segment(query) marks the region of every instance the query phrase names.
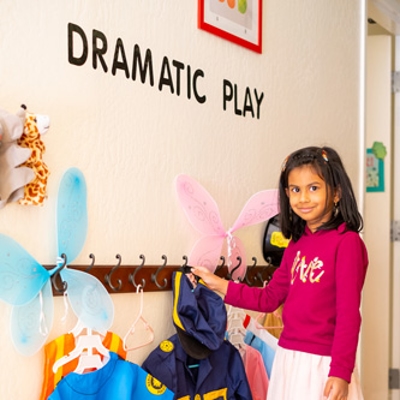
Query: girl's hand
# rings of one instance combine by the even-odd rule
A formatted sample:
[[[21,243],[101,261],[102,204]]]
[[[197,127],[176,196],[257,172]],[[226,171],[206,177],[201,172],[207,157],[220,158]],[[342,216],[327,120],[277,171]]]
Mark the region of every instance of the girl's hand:
[[[329,377],[325,386],[324,393],[324,399],[335,400],[345,400],[347,399],[348,391],[348,382],[340,378],[336,377]]]
[[[226,296],[228,285],[228,281],[221,278],[214,274],[206,268],[201,266],[193,266],[191,272],[195,275],[200,277],[208,287],[212,290],[217,291]]]

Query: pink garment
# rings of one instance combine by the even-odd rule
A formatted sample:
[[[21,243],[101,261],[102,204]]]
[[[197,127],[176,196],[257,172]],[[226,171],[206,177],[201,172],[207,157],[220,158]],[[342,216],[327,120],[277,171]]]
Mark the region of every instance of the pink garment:
[[[261,353],[253,347],[246,345],[244,348],[245,351],[242,358],[244,363],[246,375],[250,388],[252,394],[253,400],[265,400],[267,396],[268,390],[269,380],[266,372]]]
[[[361,322],[360,305],[362,288],[364,283],[368,262],[368,255],[364,244],[358,233],[346,230],[345,222],[335,230],[322,230],[312,233],[307,227],[302,237],[297,242],[291,241],[285,251],[280,267],[276,270],[270,283],[262,289],[230,281],[225,299],[226,303],[237,307],[264,312],[272,312],[284,303],[282,318],[284,327],[278,343],[282,348],[331,357],[332,361],[330,367],[329,376],[339,377],[349,382],[355,365],[355,358]]]

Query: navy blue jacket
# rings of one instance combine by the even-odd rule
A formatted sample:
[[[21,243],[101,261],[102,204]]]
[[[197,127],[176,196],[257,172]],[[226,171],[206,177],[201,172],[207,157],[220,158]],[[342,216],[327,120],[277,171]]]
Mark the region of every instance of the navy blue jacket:
[[[167,340],[163,341],[157,348],[152,351],[144,362],[142,368],[168,387],[175,395],[174,400],[193,400],[198,398],[212,400],[253,400],[245,372],[243,362],[239,352],[229,341],[224,341],[219,349],[211,353],[209,357],[202,360],[190,360],[180,344],[177,333]]]

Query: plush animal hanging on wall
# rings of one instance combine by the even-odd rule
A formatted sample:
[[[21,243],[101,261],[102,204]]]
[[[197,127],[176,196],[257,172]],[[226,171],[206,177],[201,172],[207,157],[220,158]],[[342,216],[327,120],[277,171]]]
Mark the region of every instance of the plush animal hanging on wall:
[[[18,139],[18,143],[21,147],[31,149],[31,156],[21,165],[31,168],[34,173],[34,177],[32,181],[25,185],[24,189],[23,198],[19,199],[19,204],[30,205],[42,205],[44,200],[47,196],[47,182],[49,174],[49,170],[42,157],[45,152],[45,147],[44,143],[41,139],[41,135],[45,134],[49,128],[49,117],[45,115],[35,114],[25,111],[25,119],[23,132],[22,136]],[[26,108],[23,104],[22,108],[26,110]]]
[[[0,199],[0,208],[3,208],[8,203],[17,201],[23,197],[24,186],[34,179],[34,173],[32,169],[25,166],[20,166],[31,156],[31,150],[27,148],[23,148],[18,145],[18,139],[23,135],[24,113],[12,114],[0,108]]]

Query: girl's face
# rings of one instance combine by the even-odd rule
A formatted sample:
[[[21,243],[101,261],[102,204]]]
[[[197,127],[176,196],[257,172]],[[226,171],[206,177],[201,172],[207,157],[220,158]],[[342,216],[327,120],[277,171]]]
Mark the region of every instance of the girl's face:
[[[314,232],[324,223],[330,219],[333,211],[334,203],[339,201],[339,197],[336,193],[333,195],[328,192],[326,183],[315,171],[311,165],[303,165],[292,170],[288,176],[288,187],[286,191],[293,212],[305,221],[309,229]]]

